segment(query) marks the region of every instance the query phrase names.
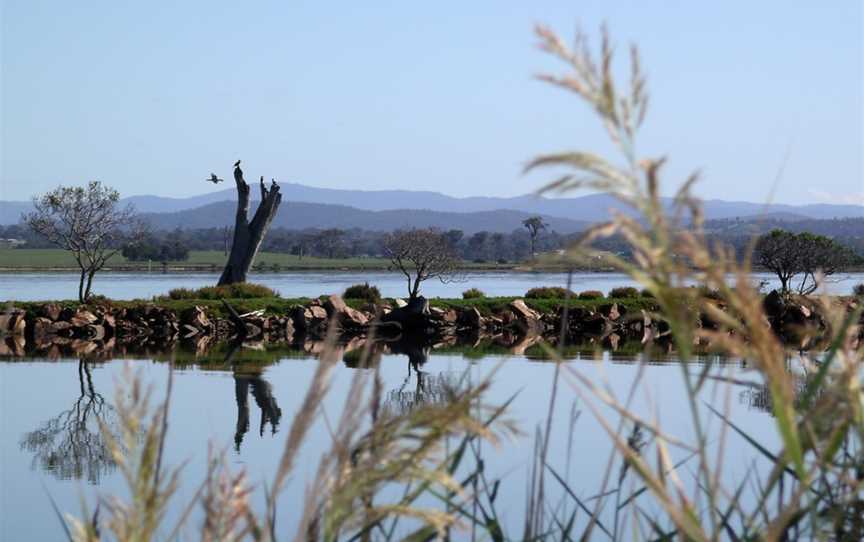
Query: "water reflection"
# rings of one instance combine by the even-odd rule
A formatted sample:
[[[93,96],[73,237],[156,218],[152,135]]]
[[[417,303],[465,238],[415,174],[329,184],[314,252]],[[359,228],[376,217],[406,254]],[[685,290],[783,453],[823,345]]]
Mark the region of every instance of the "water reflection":
[[[69,409],[50,419],[36,429],[23,435],[20,441],[20,448],[34,454],[31,468],[44,470],[60,479],[84,479],[93,484],[98,484],[102,476],[108,474],[116,468],[116,464],[108,446],[105,433],[116,434],[117,418],[113,407],[95,390],[92,378],[90,361],[82,359],[78,364],[80,395]]]
[[[273,393],[272,385],[263,378],[263,367],[257,366],[235,365],[235,357],[242,348],[242,344],[235,344],[226,356],[224,363],[233,367],[235,398],[237,405],[237,419],[234,437],[235,451],[239,453],[245,434],[249,432],[250,422],[249,396],[250,388],[253,397],[261,413],[259,428],[259,436],[263,437],[266,427],[269,422],[272,436],[277,433],[282,412]]]

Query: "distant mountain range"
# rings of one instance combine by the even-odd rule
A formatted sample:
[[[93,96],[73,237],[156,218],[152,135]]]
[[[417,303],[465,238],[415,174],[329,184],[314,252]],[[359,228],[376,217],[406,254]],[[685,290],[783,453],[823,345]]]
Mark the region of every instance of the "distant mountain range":
[[[389,231],[405,228],[435,227],[443,230],[458,229],[468,234],[483,231],[508,233],[521,228],[523,220],[534,215],[525,212],[509,210],[481,211],[472,213],[445,212],[426,210],[398,210],[370,211],[347,206],[298,202],[284,199],[271,227],[294,229],[313,228],[317,229],[334,228],[346,229],[357,228],[374,231]],[[192,229],[227,226],[233,226],[236,203],[231,201],[222,201],[187,210],[168,213],[143,213],[143,217],[156,229],[172,229],[179,227]],[[584,230],[590,223],[549,216],[543,216],[552,229],[560,233],[571,233]]]
[[[283,203],[274,225],[295,229],[332,227],[383,230],[414,226],[431,226],[462,229],[467,232],[480,231],[510,231],[521,226],[521,220],[530,215],[543,215],[556,231],[563,233],[583,229],[586,224],[606,219],[611,209],[629,212],[623,204],[605,194],[595,194],[571,198],[541,198],[533,196],[457,198],[434,192],[398,190],[365,191],[318,188],[295,183],[282,183]],[[157,196],[132,196],[122,200],[132,204],[158,228],[172,228],[179,225],[188,228],[224,225],[234,219],[231,201],[236,200],[236,191],[231,188],[188,198],[169,198]],[[707,200],[703,202],[707,219],[741,218],[768,216],[790,220],[864,217],[864,206],[852,205],[811,204],[802,206]],[[30,202],[0,201],[0,225],[17,224],[20,214],[30,209]]]

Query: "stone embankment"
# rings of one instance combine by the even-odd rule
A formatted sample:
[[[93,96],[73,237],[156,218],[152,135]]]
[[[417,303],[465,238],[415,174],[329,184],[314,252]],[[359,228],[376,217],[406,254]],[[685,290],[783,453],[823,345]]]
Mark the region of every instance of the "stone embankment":
[[[56,348],[84,354],[97,350],[110,349],[119,343],[167,347],[179,341],[190,341],[196,344],[226,341],[294,343],[308,339],[321,340],[329,336],[344,341],[373,334],[378,337],[408,336],[418,341],[439,340],[444,337],[499,337],[516,345],[525,343],[527,338],[545,337],[554,342],[562,336],[563,308],[548,312],[538,312],[521,299],[515,299],[485,315],[476,306],[468,305],[447,308],[431,307],[424,298],[388,305],[369,306],[364,310],[353,309],[337,295],[328,298],[295,305],[279,314],[267,314],[262,310],[239,314],[228,302],[224,303],[228,316],[216,315],[221,311],[195,306],[178,311],[154,303],[119,307],[109,303],[65,307],[52,303],[28,306],[27,310],[8,306],[0,316],[0,355],[10,356]],[[669,326],[646,309],[628,309],[628,305],[611,301],[588,308],[577,306],[567,309],[565,335],[570,343],[586,336],[597,338],[597,343],[614,348],[619,340],[670,343]],[[830,326],[816,304],[784,297],[771,293],[764,300],[768,322],[781,337],[803,348],[802,337],[819,337]],[[700,321],[701,326],[711,327],[712,323],[702,314]],[[854,301],[847,305],[847,310],[856,308]]]

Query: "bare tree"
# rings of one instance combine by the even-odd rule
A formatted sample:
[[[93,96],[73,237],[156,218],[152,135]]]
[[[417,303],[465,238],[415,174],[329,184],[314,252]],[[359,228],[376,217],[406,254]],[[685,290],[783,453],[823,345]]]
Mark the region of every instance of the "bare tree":
[[[248,218],[250,202],[250,186],[245,182],[239,159],[235,164],[234,177],[238,194],[238,199],[233,238],[230,255],[218,283],[222,285],[244,282],[265,235],[276,213],[281,202],[281,195],[278,184],[272,180],[269,190],[265,185],[262,176],[260,180],[261,200],[251,222]]]
[[[442,283],[455,282],[463,279],[459,269],[459,260],[446,236],[438,231],[431,229],[416,229],[392,232],[385,237],[384,244],[385,251],[394,266],[406,276],[410,300],[418,297],[420,285],[423,281],[434,278],[439,279]]]
[[[140,239],[143,235],[143,225],[136,218],[133,206],[119,207],[119,191],[92,180],[86,187],[60,187],[33,199],[34,210],[23,217],[25,224],[36,233],[58,247],[71,252],[80,270],[80,277],[78,294],[79,302],[84,303],[90,297],[93,277],[122,247],[124,243]]]
[[[548,226],[548,224],[544,222],[541,216],[532,216],[522,221],[523,226],[528,229],[530,237],[530,241],[531,259],[533,259],[535,255],[535,243],[540,231],[545,230]]]

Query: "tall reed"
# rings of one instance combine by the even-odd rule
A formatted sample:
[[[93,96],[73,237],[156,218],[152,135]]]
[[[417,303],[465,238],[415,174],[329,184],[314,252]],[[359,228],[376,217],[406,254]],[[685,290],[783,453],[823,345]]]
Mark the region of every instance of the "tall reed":
[[[862,351],[857,339],[861,310],[824,297],[819,302],[827,323],[826,338],[803,363],[809,383],[802,397],[795,394],[795,376],[787,368],[787,348],[769,324],[760,294],[750,281],[750,260],[736,261],[733,249],[705,241],[701,203],[690,193],[699,173],[690,174],[668,199],[663,197],[660,173],[666,157],[640,158],[637,153],[637,133],[646,116],[648,97],[636,46],[630,48],[629,81],[622,85],[614,77],[615,49],[604,27],[596,55],[584,34],[578,33],[572,48],[546,27],[536,28],[542,49],[563,62],[567,71],[561,75],[540,75],[540,79],[570,92],[595,111],[620,156],[615,162],[588,152],[570,151],[540,156],[528,163],[526,170],[551,167],[568,171],[539,191],[560,193],[581,189],[605,192],[634,210],[635,215],[616,212],[608,222],[592,227],[569,252],[574,257],[592,256],[628,274],[656,299],[660,309],[653,317],[667,322],[680,359],[681,377],[686,390],[694,439],[688,443],[669,435],[652,420],[642,418],[628,406],[628,400],[611,395],[608,389],[568,365],[565,374],[582,400],[600,421],[625,465],[639,478],[663,512],[663,517],[648,517],[633,498],[631,535],[638,538],[670,535],[698,540],[765,538],[771,540],[788,538],[791,533],[822,538],[862,535],[861,521],[850,523],[848,510],[862,510],[862,474],[864,470],[862,410]],[[701,402],[700,395],[714,378],[710,363],[695,375],[688,364],[693,345],[700,342],[725,355],[749,361],[769,392],[775,428],[783,448],[772,453],[736,426],[726,410]],[[726,486],[723,471],[727,432],[731,430],[754,445],[754,450],[771,461],[772,469],[755,491],[755,506],[744,510],[741,498],[752,479]],[[623,236],[633,252],[632,262],[591,248],[593,240],[613,235]],[[652,462],[621,431],[627,427],[637,427],[652,435],[655,458]],[[694,454],[698,463],[694,484],[684,484],[685,474],[672,462],[672,449]],[[600,496],[584,536],[591,535],[607,499]],[[725,422],[719,435],[709,435],[706,428],[712,417]],[[601,411],[600,404],[618,414],[619,423]],[[612,533],[619,533],[617,508]],[[768,498],[776,498],[777,507],[770,506]],[[605,483],[598,494],[606,495]]]

